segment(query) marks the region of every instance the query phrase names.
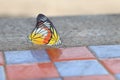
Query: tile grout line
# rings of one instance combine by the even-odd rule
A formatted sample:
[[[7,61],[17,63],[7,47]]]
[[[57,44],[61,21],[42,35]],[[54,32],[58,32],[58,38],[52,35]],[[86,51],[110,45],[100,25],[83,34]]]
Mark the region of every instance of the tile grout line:
[[[88,47],[90,46],[86,46],[91,53],[95,56],[97,61],[107,70],[107,72],[115,78],[115,80],[117,80],[113,73],[100,61],[99,57],[98,57],[94,54],[95,52]]]
[[[5,79],[8,80],[8,77],[6,69],[6,65],[7,63],[5,57],[4,51],[2,51],[3,56],[2,54],[4,61],[4,66],[3,64],[4,68]]]
[[[55,64],[55,62],[51,62],[54,64],[55,69],[56,69],[58,74],[61,79],[62,77],[60,74],[60,73],[57,68]],[[63,80],[63,79],[62,78],[62,80]]]
[[[114,80],[117,80],[112,71],[109,69],[98,59],[98,61],[109,73],[111,75],[116,79]]]
[[[50,56],[47,52],[46,50],[46,52],[49,57],[50,61],[54,66],[57,71],[58,74],[60,78],[62,77],[59,72],[56,66],[54,61],[52,61],[52,58],[51,60]],[[62,78],[62,80],[63,80],[63,79]]]
[[[62,77],[62,80],[63,80],[62,75],[61,77],[60,73],[57,68],[55,64],[55,61],[52,60],[50,56],[46,50],[45,48],[45,50],[46,52],[50,60],[50,61],[54,66],[57,71],[58,74],[61,79]]]

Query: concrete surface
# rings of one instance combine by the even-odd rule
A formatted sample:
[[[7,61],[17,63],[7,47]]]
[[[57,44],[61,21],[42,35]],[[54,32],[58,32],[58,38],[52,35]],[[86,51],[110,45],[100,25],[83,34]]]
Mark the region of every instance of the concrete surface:
[[[56,17],[52,17],[50,18],[53,22],[56,27],[56,28],[60,34],[63,44],[59,47],[64,47],[79,46],[96,45],[116,44],[120,44],[120,15],[90,15],[88,16],[70,16]],[[29,42],[28,41],[27,37],[30,32],[31,32],[35,25],[35,18],[31,18],[11,17],[1,17],[0,20],[0,50],[19,50],[34,49],[38,48],[40,49],[45,47],[34,45]]]

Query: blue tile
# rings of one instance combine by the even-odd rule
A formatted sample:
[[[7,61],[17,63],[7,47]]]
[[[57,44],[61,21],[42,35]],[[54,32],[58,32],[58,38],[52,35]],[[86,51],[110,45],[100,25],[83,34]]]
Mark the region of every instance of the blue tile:
[[[0,80],[6,80],[5,74],[3,66],[0,66]]]
[[[104,46],[91,46],[89,47],[94,53],[98,58],[120,58],[120,45],[106,45]]]
[[[25,51],[8,51],[4,52],[5,56],[5,57],[7,64],[15,64],[28,63],[36,63],[34,62],[39,63],[46,62],[50,62],[49,56],[47,54],[45,50],[35,50],[29,51],[31,50],[27,50]]]
[[[23,79],[26,80],[63,80],[60,78],[44,78],[42,79]]]
[[[95,60],[75,60],[77,61],[72,61],[60,62],[56,62],[55,64],[61,76],[64,77],[69,76],[67,77],[72,76],[81,76],[96,75],[101,75],[108,74],[108,73],[100,63],[99,65],[99,62]]]
[[[120,80],[120,74],[116,74],[115,76],[117,80]]]

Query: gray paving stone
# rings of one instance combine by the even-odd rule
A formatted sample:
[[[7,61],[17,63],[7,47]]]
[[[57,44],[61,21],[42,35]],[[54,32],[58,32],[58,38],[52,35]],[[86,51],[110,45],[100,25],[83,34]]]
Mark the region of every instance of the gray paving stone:
[[[6,80],[6,78],[3,66],[0,66],[0,80]]]
[[[81,76],[96,75],[104,75],[109,74],[100,63],[95,60],[83,60],[79,61],[81,60],[75,60],[77,61],[72,61],[60,62],[56,62],[55,64],[61,76],[64,77],[69,76],[67,77],[74,76]]]
[[[46,62],[50,62],[50,60],[45,50],[31,50],[33,51],[29,50],[24,50],[26,51],[6,51],[4,52],[5,56],[5,57],[7,64],[18,64],[31,63],[39,63]]]
[[[98,58],[120,58],[120,45],[105,45],[101,46],[91,46],[89,47]]]
[[[120,74],[116,74],[115,76],[117,80],[120,80]]]

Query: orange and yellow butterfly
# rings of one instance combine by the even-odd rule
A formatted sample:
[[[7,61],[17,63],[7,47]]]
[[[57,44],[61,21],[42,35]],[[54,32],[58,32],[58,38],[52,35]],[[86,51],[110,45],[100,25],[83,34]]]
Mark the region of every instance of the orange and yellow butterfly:
[[[58,34],[53,24],[45,15],[41,14],[40,13],[37,17],[37,21],[36,26],[33,30],[29,36],[29,40],[30,39],[32,43],[40,45],[51,45],[49,46],[53,45],[57,45],[61,44],[60,36]]]

